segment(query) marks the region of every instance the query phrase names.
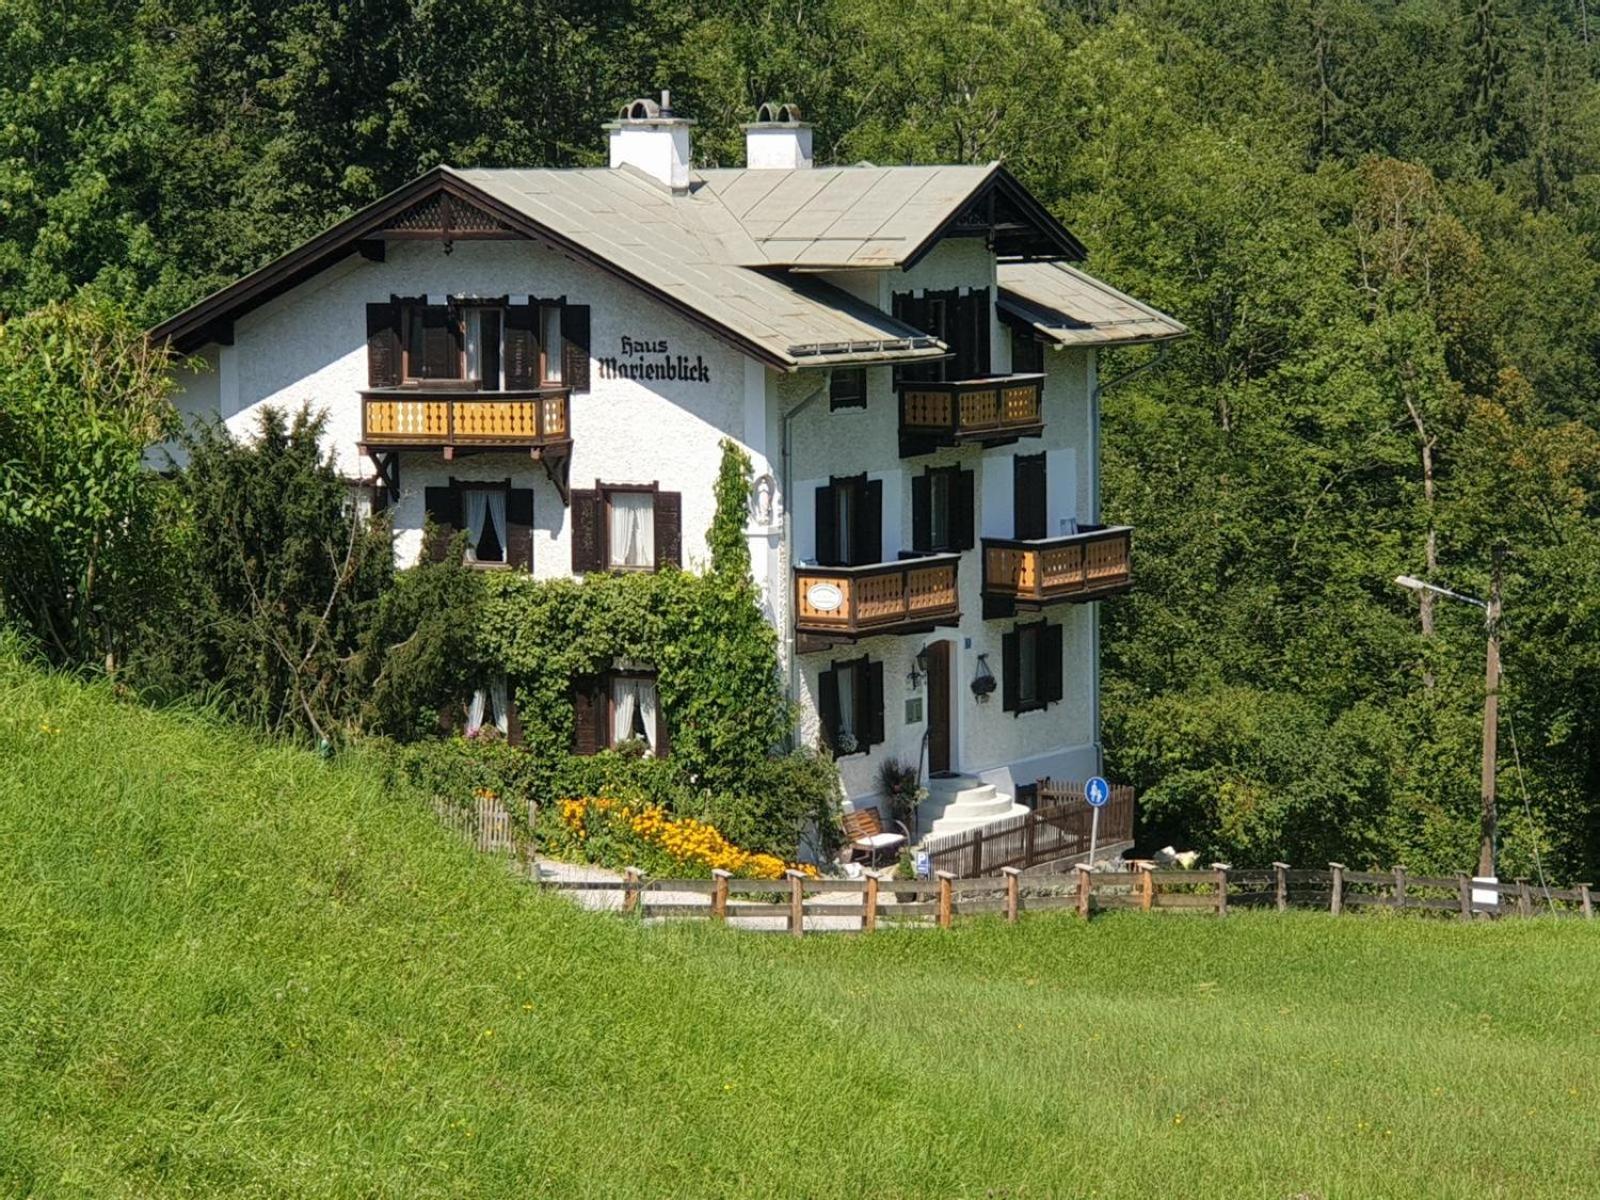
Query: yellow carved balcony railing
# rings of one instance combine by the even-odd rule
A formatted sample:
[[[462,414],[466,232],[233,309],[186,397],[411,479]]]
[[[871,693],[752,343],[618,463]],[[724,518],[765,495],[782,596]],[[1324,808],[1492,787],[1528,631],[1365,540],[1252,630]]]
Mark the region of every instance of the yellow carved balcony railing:
[[[990,443],[1037,435],[1043,431],[1043,375],[1026,374],[953,382],[903,382],[900,386],[900,431],[912,450],[969,442]]]
[[[507,392],[470,392],[439,390],[392,389],[363,392],[363,442],[376,447],[489,447],[532,448],[571,441],[570,396],[565,389]]]
[[[795,569],[795,626],[798,633],[848,638],[891,633],[925,631],[936,626],[959,623],[960,613],[957,572],[960,554],[940,554],[861,566],[839,567],[800,566]]]
[[[1114,526],[1080,530],[1077,534],[1037,540],[983,538],[983,593],[986,601],[997,600],[1026,605],[1041,605],[1061,601],[1087,601],[1124,591],[1131,585],[1131,526]]]

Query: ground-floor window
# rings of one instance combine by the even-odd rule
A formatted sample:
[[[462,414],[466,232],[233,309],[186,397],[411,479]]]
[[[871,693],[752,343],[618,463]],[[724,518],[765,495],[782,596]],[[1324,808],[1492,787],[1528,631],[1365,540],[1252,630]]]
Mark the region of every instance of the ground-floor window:
[[[871,746],[885,741],[883,682],[883,663],[864,656],[858,659],[836,662],[818,675],[817,702],[823,742],[836,757],[868,752]]]
[[[513,744],[520,742],[520,724],[517,717],[514,699],[507,678],[503,673],[489,677],[473,694],[466,706],[463,732],[469,737],[479,737],[491,730]]]
[[[1002,687],[1003,709],[1017,714],[1042,709],[1063,698],[1063,649],[1062,626],[1040,621],[1020,624],[1002,638]]]
[[[643,757],[665,757],[668,752],[667,726],[662,713],[655,673],[641,670],[616,670],[597,676],[582,677],[574,683],[574,752],[581,755],[593,754],[607,748],[616,749],[635,748]]]

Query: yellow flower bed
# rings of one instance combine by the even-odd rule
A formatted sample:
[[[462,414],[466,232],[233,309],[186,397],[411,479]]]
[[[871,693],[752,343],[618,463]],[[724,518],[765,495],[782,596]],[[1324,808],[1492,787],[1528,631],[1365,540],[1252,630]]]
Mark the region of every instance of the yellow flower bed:
[[[614,831],[619,825],[645,844],[660,851],[676,863],[705,871],[722,869],[743,878],[780,879],[792,865],[774,855],[745,851],[730,842],[714,826],[694,819],[672,817],[660,805],[624,803],[605,797],[563,800],[560,805],[560,817],[565,827],[580,843],[587,841],[592,831],[588,825],[593,814],[610,822]],[[806,863],[795,867],[814,878],[817,870]]]

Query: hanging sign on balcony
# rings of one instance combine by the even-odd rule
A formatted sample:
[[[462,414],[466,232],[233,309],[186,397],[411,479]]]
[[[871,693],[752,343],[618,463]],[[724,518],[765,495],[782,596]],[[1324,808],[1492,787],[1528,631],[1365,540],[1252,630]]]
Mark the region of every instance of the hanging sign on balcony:
[[[680,381],[710,383],[709,367],[701,355],[695,354],[692,359],[686,354],[673,352],[667,339],[642,340],[623,335],[620,339],[618,356],[601,356],[598,361],[601,379],[628,379],[640,381]]]
[[[806,602],[813,611],[826,613],[835,611],[840,608],[843,602],[843,593],[839,587],[830,582],[815,582],[805,592]]]

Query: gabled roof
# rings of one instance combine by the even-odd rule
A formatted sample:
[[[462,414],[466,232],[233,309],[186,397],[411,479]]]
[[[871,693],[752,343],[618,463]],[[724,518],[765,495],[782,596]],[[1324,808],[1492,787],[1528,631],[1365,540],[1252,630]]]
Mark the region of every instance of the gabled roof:
[[[1061,346],[1101,346],[1160,341],[1185,336],[1189,330],[1180,322],[1065,263],[1001,263],[998,268],[999,295],[997,303],[1003,315]]]
[[[798,275],[804,269],[910,266],[944,235],[984,232],[1000,253],[1082,257],[1083,247],[998,164],[979,167],[871,167],[711,171],[696,176],[688,193],[674,193],[633,169],[434,169],[283,256],[157,326],[150,334],[186,350],[226,336],[228,322],[362,248],[373,254],[379,238],[417,235],[411,225],[443,222],[465,237],[525,237],[548,243],[633,285],[765,363],[786,370],[827,363],[888,363],[940,357],[946,346],[889,315]]]
[[[859,166],[789,170],[713,169],[699,174],[706,193],[716,198],[757,247],[767,265],[820,269],[910,267],[945,233],[981,230],[993,237],[997,254],[1082,260],[1086,249],[997,162],[981,166]]]

